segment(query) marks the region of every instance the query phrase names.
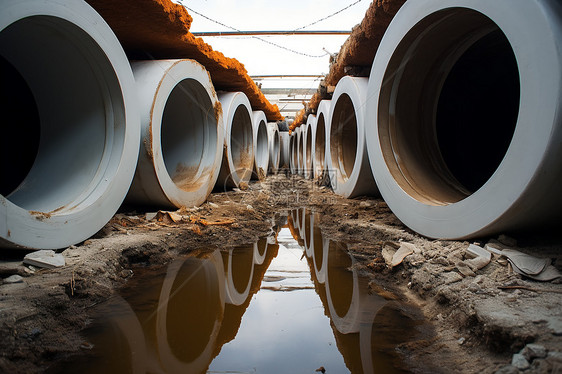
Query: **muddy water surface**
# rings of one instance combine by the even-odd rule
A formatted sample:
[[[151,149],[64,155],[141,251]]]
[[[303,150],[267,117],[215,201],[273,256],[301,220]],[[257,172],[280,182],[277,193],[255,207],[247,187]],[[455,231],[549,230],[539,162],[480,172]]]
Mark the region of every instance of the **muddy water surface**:
[[[319,218],[303,210],[290,212],[285,226],[277,230],[277,234],[246,246],[203,252],[178,259],[167,267],[137,272],[124,290],[98,309],[100,316],[86,332],[92,349],[90,357],[69,363],[57,368],[56,372],[125,373],[315,373],[324,369],[326,373],[407,373],[398,353],[402,344],[415,339],[424,323],[416,309],[406,304],[370,292],[367,282],[353,267],[355,260],[346,250],[345,243],[337,243],[323,237],[321,231],[315,224]]]

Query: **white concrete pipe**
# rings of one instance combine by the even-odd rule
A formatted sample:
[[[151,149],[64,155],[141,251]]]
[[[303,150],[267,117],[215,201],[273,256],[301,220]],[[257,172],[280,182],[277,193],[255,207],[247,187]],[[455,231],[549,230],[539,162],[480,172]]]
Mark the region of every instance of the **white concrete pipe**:
[[[290,157],[291,153],[290,146],[290,138],[291,138],[288,132],[281,132],[279,133],[280,139],[280,155],[279,168],[285,168],[290,167]]]
[[[138,154],[140,130],[134,81],[129,63],[123,50],[113,32],[101,17],[82,0],[2,0],[0,16],[0,58],[3,122],[0,193],[0,247],[57,249],[81,242],[95,233],[105,225],[121,205],[132,180]]]
[[[329,154],[329,143],[327,140],[329,137],[328,129],[329,129],[330,120],[329,116],[330,114],[331,100],[322,100],[319,104],[316,117],[316,125],[314,131],[313,145],[314,151],[313,166],[315,179],[322,178],[327,170],[327,162],[326,157],[327,155],[326,150]]]
[[[292,174],[298,174],[299,172],[299,151],[298,153],[299,145],[299,137],[301,129],[300,128],[296,128],[292,133],[291,137],[292,141],[291,162],[291,170]]]
[[[333,94],[330,111],[329,134],[329,153],[327,157],[327,164],[330,171],[330,180],[333,191],[340,196],[351,198],[362,195],[372,196],[379,193],[371,169],[367,153],[365,129],[365,107],[368,82],[368,78],[358,78],[347,76],[339,81]]]
[[[280,166],[280,136],[278,128],[277,123],[273,122],[267,124],[268,130],[268,145],[269,161],[269,165],[268,170],[273,174],[277,174],[278,170]]]
[[[304,145],[303,149],[304,155],[303,160],[304,176],[308,179],[312,179],[314,175],[313,170],[314,151],[313,142],[315,131],[317,117],[314,115],[309,115],[307,119],[305,135],[304,136]]]
[[[253,139],[254,160],[253,173],[253,179],[263,180],[267,175],[269,159],[268,132],[266,114],[262,111],[254,111],[252,117]]]
[[[300,176],[304,175],[304,155],[305,157],[304,151],[305,145],[304,147],[306,129],[305,125],[301,125],[299,128],[300,130],[298,134],[298,167],[298,171],[297,171]]]
[[[241,92],[218,93],[219,100],[222,106],[223,121],[226,131],[225,130],[224,149],[221,168],[217,181],[216,188],[223,189],[237,187],[243,182],[246,183],[250,180],[254,164],[252,113],[251,107],[247,96]]]
[[[562,204],[559,184],[562,179],[562,20],[562,4],[556,0],[529,1],[525,0],[437,0],[417,1],[407,1],[394,19],[383,38],[372,67],[367,96],[367,138],[371,165],[382,195],[397,217],[412,229],[426,236],[436,238],[459,239],[536,226],[559,221]]]
[[[142,131],[139,158],[133,182],[126,201],[136,204],[173,208],[198,206],[205,201],[215,185],[220,169],[224,138],[224,127],[220,105],[209,75],[203,66],[193,60],[152,60],[132,63],[139,99]]]
[[[225,290],[225,277],[221,253],[218,249],[205,259],[191,257],[177,260],[169,266],[161,288],[159,303],[155,311],[156,317],[156,346],[152,348],[158,355],[158,361],[162,365],[161,370],[151,370],[152,372],[183,373],[197,373],[204,372],[214,357],[216,346],[220,343],[217,338],[222,325],[227,297]],[[182,349],[177,349],[179,342],[190,342],[181,345]],[[145,327],[152,325],[143,320]],[[146,335],[153,336],[151,331]]]

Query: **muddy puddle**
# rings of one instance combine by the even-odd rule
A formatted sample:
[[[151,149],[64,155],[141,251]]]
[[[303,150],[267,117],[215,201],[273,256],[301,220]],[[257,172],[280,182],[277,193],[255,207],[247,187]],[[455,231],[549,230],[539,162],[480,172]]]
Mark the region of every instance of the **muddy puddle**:
[[[347,252],[345,243],[334,242],[325,237],[315,223],[319,217],[302,209],[290,212],[272,236],[242,247],[197,251],[186,257],[179,258],[166,267],[138,269],[125,288],[107,302],[97,307],[97,317],[85,332],[87,355],[54,368],[51,372],[116,373],[311,373],[324,371],[330,373],[407,373],[402,348],[429,328],[417,309],[387,294],[375,291],[354,267],[355,259]]]

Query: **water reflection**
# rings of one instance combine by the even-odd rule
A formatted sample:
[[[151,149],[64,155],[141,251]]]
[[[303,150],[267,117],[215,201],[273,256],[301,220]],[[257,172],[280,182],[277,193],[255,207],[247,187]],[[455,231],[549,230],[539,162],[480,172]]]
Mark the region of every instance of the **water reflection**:
[[[277,235],[261,239],[252,245],[213,251],[206,251],[176,260],[165,269],[147,271],[134,277],[120,293],[99,309],[101,317],[89,330],[87,337],[95,346],[92,357],[60,367],[53,371],[70,372],[196,373],[253,372],[281,373],[296,372],[311,372],[323,365],[329,373],[386,373],[403,372],[395,352],[399,344],[416,338],[417,328],[422,322],[415,310],[405,305],[369,292],[367,281],[359,275],[354,265],[356,261],[346,249],[346,245],[324,238],[318,224],[319,216],[307,209],[300,209],[280,218]],[[285,229],[279,226],[287,221]]]

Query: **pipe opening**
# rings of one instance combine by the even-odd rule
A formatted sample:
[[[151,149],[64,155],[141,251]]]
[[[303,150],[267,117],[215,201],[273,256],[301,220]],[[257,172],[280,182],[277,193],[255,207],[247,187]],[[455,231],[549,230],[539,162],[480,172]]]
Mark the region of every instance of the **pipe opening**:
[[[172,353],[184,362],[192,362],[200,356],[209,344],[209,340],[213,335],[213,331],[217,322],[222,318],[222,306],[220,298],[220,290],[217,275],[210,263],[206,264],[197,259],[188,259],[178,272],[170,292],[166,318],[167,339]]]
[[[274,158],[272,162],[273,167],[277,167],[279,166],[280,158],[280,137],[279,133],[276,129],[273,134],[273,154]]]
[[[240,174],[240,179],[242,180],[252,174],[254,160],[251,156],[253,143],[252,120],[245,106],[239,105],[234,114],[230,134],[230,143],[232,160],[235,172]]]
[[[334,109],[330,130],[330,146],[332,163],[333,167],[339,169],[342,179],[345,181],[350,177],[354,167],[357,149],[357,121],[354,107],[351,98],[345,93],[339,97]]]
[[[265,121],[261,120],[258,126],[257,140],[256,149],[256,154],[255,156],[257,169],[257,167],[263,167],[263,173],[265,174],[267,170],[267,164],[264,164],[264,160],[268,160],[268,140],[267,125]],[[258,175],[261,175],[258,169]]]
[[[161,137],[162,155],[167,171],[175,185],[180,189],[187,191],[199,188],[202,184],[207,182],[209,175],[212,171],[217,143],[217,120],[214,114],[213,105],[205,88],[197,81],[193,79],[184,79],[175,86],[168,98],[163,112],[161,128]]]
[[[322,113],[317,116],[317,124],[315,138],[315,162],[318,167],[316,171],[320,171],[320,172],[324,170],[325,150],[325,121],[324,116]]]
[[[516,57],[506,36],[494,22],[481,13],[468,9],[452,8],[435,13],[418,23],[401,41],[390,60],[379,100],[379,136],[383,155],[393,177],[405,192],[417,200],[430,205],[445,205],[458,202],[480,189],[496,171],[508,150],[515,128],[519,111],[520,91],[519,74]]]
[[[0,31],[0,56],[9,63],[2,63],[2,72],[10,72],[8,64],[15,68],[27,84],[36,105],[32,104],[31,97],[24,86],[17,88],[17,98],[26,108],[16,107],[10,108],[8,112],[14,113],[4,117],[3,129],[19,132],[16,139],[10,139],[6,149],[10,156],[7,161],[16,163],[13,167],[19,172],[2,177],[2,193],[10,193],[5,197],[18,207],[32,211],[60,213],[64,210],[77,208],[81,203],[94,200],[103,193],[104,188],[117,172],[118,163],[112,160],[121,156],[125,134],[125,114],[121,88],[113,67],[105,53],[91,36],[78,26],[61,18],[50,16],[34,16],[21,19]],[[9,83],[18,84],[23,81],[13,75]],[[27,144],[22,148],[16,148],[23,140]]]
[[[296,160],[295,139],[296,138],[293,134],[293,136],[290,136],[289,145],[291,161],[291,165],[293,165],[293,167],[296,167]]]
[[[31,90],[18,70],[4,58],[0,56],[0,102],[0,111],[3,115],[3,134],[0,140],[0,192],[2,196],[7,196],[17,188],[25,179],[32,167],[38,152],[41,128],[39,115],[36,103]]]
[[[304,130],[301,130],[300,134],[299,132],[298,151],[298,157],[299,161],[298,168],[301,172],[304,167],[303,156],[304,158]]]
[[[310,170],[312,169],[312,155],[311,157],[312,149],[312,128],[308,126],[308,130],[306,133],[306,157],[305,161],[306,161],[305,165],[305,169]]]

